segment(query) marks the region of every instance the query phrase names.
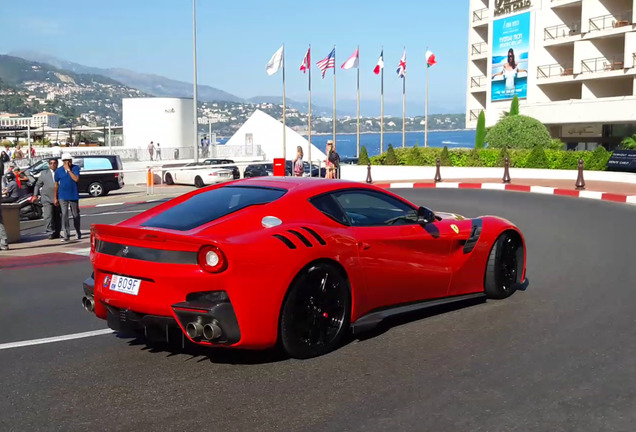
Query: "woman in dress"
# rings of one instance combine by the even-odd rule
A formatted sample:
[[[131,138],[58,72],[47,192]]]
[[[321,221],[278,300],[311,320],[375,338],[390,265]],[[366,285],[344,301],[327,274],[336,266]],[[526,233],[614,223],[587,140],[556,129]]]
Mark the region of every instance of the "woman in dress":
[[[302,176],[304,172],[304,167],[303,158],[304,154],[301,146],[297,146],[297,152],[296,157],[293,161],[294,171],[294,176]]]
[[[330,155],[333,150],[333,142],[334,141],[330,140],[327,143],[326,149],[327,159],[325,160],[326,168],[326,178],[330,179],[334,179],[335,177],[335,167],[334,163],[330,161]]]
[[[515,80],[517,73],[526,72],[528,70],[520,69],[516,61],[514,51],[511,47],[508,52],[507,60],[503,67],[502,71],[499,72],[493,75],[493,79],[497,76],[503,75],[505,82],[505,93],[510,96],[514,95],[515,91]]]

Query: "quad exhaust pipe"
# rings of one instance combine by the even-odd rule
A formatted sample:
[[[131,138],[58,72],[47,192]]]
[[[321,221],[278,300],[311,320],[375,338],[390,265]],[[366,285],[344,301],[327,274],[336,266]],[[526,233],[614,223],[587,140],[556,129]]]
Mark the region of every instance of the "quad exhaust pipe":
[[[209,341],[218,339],[222,336],[222,331],[220,327],[216,324],[210,323],[203,325],[198,322],[189,322],[186,326],[186,332],[188,336],[192,339],[198,338],[202,336],[205,339]]]
[[[94,299],[86,296],[85,295],[82,299],[82,304],[84,308],[87,312],[94,312],[95,306],[95,304]]]

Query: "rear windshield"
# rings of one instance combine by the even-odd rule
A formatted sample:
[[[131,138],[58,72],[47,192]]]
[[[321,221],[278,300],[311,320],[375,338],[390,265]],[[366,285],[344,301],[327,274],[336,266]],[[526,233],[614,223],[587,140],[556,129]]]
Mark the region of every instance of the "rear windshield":
[[[237,186],[226,186],[198,194],[146,221],[142,226],[146,227],[161,228],[183,231],[187,231],[195,228],[242,209],[250,206],[270,203],[280,198],[287,192],[283,189]]]

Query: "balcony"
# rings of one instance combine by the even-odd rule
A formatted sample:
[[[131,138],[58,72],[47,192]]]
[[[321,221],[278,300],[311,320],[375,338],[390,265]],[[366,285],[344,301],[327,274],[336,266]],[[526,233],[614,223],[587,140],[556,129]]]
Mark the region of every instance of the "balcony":
[[[486,77],[486,76],[481,75],[483,76],[472,76],[471,79],[471,90],[474,88],[479,88],[486,87],[488,81]]]
[[[483,110],[481,109],[471,109],[469,112],[469,122],[478,121],[479,115]]]
[[[484,8],[477,10],[473,11],[472,16],[472,22],[475,23],[481,22],[488,18],[488,14],[489,10],[488,8]]]
[[[537,79],[543,79],[555,77],[568,77],[573,76],[573,68],[571,65],[552,64],[548,65],[542,65],[537,68]]]
[[[575,22],[569,25],[563,24],[544,28],[544,41],[550,41],[559,39],[580,34],[581,22]]]
[[[627,27],[632,25],[631,18],[631,12],[625,12],[616,16],[610,14],[592,18],[589,19],[589,32],[600,31],[614,28]]]
[[[484,54],[487,53],[488,49],[488,44],[484,42],[480,42],[478,43],[472,44],[471,49],[471,55],[474,56],[479,56]]]
[[[582,60],[581,65],[581,74],[589,73],[606,72],[608,71],[621,70],[624,68],[624,62],[622,58],[616,58],[608,59],[604,57],[599,57],[590,59]]]

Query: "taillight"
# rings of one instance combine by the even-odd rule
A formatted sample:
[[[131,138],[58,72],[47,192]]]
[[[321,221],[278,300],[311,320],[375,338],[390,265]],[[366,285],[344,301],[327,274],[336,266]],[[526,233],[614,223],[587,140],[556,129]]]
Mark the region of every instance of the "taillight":
[[[91,238],[90,236],[91,242],[91,252],[95,252],[96,246],[96,240],[95,235],[91,230]]]
[[[115,173],[114,176],[116,179],[119,178],[119,173]]]
[[[198,263],[202,269],[208,272],[213,273],[218,273],[224,271],[227,267],[227,260],[223,252],[217,247],[212,245],[211,245],[202,247],[199,251],[198,256]]]

